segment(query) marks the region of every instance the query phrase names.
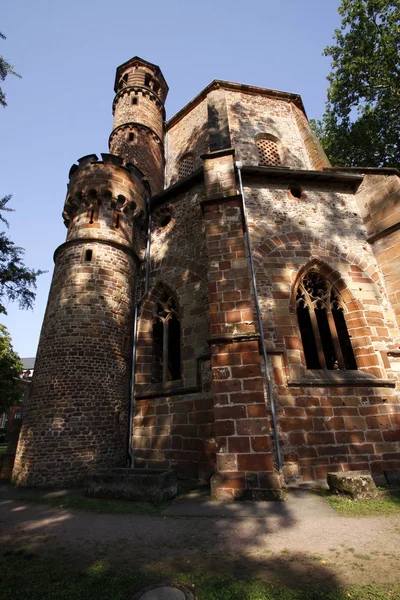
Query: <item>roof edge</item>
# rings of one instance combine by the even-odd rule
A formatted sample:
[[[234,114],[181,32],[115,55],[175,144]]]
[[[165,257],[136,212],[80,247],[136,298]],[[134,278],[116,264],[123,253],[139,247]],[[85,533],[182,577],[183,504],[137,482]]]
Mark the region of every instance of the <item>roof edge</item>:
[[[234,91],[239,91],[251,94],[264,95],[268,97],[289,101],[296,105],[304,114],[307,118],[306,112],[300,95],[297,94],[250,85],[216,79],[209,84],[198,94],[169,119],[166,123],[167,130],[173,126],[198,104],[212,91],[216,89],[224,89]]]

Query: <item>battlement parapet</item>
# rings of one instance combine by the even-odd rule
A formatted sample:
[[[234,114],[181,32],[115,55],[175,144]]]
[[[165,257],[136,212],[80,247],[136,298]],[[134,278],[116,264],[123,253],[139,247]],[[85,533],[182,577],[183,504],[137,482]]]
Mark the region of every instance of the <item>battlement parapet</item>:
[[[146,198],[151,194],[147,180],[139,169],[131,164],[124,166],[123,161],[119,156],[105,153],[101,155],[103,160],[99,161],[97,155],[93,154],[82,157],[70,168],[70,179],[63,211],[64,222],[68,229],[68,240],[84,237],[108,239],[131,245],[133,241],[134,221],[143,222],[146,212]]]

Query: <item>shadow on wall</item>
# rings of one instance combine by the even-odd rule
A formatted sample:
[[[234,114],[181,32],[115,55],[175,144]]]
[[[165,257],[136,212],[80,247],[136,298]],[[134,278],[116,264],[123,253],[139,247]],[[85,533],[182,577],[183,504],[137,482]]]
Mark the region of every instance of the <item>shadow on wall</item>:
[[[203,124],[194,127],[189,136],[179,148],[174,157],[172,166],[168,168],[168,176],[167,187],[174,184],[181,179],[179,176],[179,162],[186,155],[190,154],[194,157],[193,166],[193,172],[202,166],[202,162],[201,155],[209,151],[209,133],[208,122],[206,119]]]
[[[232,146],[236,148],[236,160],[242,160],[245,165],[259,165],[260,161],[256,143],[257,136],[261,134],[269,134],[278,139],[277,143],[282,167],[298,168],[303,169],[307,167],[296,152],[292,151],[289,147],[283,144],[282,137],[282,133],[277,125],[277,120],[265,115],[260,119],[259,115],[254,111],[254,115],[250,114],[248,108],[244,109],[241,103],[239,102],[230,105],[229,110],[230,116],[237,119],[238,128],[231,127]]]

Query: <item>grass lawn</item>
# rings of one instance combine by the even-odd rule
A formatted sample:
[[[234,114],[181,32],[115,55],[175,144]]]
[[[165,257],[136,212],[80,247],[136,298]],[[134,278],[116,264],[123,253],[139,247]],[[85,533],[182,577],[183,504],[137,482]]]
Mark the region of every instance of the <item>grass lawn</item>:
[[[355,501],[345,496],[341,496],[325,491],[322,494],[328,504],[338,512],[341,516],[352,517],[383,516],[396,514],[400,514],[400,491],[390,491],[380,492],[380,496],[374,500]]]
[[[151,583],[157,583],[165,579],[162,574],[127,571],[116,571],[110,568],[102,561],[94,562],[92,566],[83,571],[71,568],[64,562],[41,558],[22,550],[13,552],[6,552],[0,558],[1,583],[0,588],[0,600],[93,600],[127,600],[132,597],[137,589]],[[355,586],[344,589],[329,589],[318,587],[303,589],[293,589],[286,587],[280,587],[255,579],[236,579],[232,577],[211,575],[200,571],[189,573],[176,573],[172,578],[170,574],[166,579],[180,583],[191,589],[198,600],[360,600],[395,600],[400,598],[400,587],[385,587],[379,585]]]

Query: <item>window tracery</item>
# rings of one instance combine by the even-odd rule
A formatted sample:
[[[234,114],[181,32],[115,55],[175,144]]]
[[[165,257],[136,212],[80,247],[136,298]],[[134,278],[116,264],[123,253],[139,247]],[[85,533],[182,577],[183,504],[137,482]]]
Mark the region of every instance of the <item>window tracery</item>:
[[[152,337],[152,354],[153,358],[152,375],[152,383],[164,383],[180,379],[181,375],[180,344],[180,318],[175,299],[170,295],[165,292],[160,299],[156,302],[153,314]]]
[[[296,308],[306,362],[308,369],[349,370],[357,369],[355,358],[344,315],[345,309],[344,302],[332,283],[317,271],[312,270],[304,275],[298,287],[296,297]]]

